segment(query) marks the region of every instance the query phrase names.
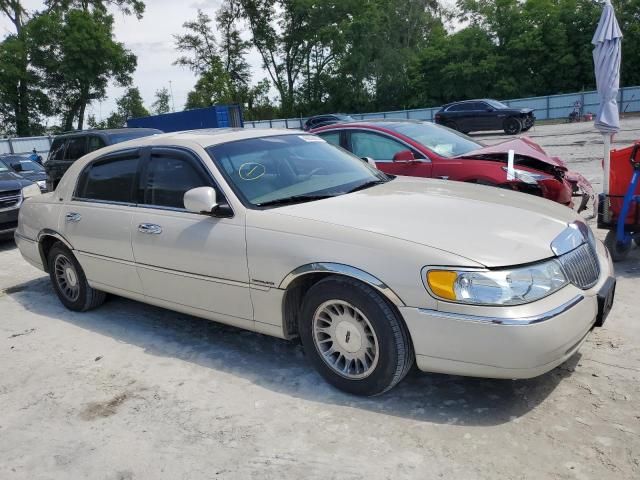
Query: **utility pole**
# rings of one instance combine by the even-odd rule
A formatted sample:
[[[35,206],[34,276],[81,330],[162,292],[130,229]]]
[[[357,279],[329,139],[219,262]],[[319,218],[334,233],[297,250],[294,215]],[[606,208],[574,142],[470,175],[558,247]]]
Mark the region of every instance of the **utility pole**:
[[[172,104],[172,112],[175,112],[175,106],[174,97],[172,89],[172,82],[170,79],[169,82],[170,92]]]

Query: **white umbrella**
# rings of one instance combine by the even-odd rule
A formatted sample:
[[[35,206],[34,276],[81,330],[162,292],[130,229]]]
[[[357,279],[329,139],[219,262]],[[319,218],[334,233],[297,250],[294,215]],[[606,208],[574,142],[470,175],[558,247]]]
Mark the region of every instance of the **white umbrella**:
[[[596,31],[592,41],[594,45],[593,55],[597,88],[600,100],[600,106],[595,121],[595,127],[602,132],[604,139],[604,171],[603,192],[608,195],[609,187],[610,143],[611,135],[619,131],[619,114],[617,102],[617,97],[619,89],[621,57],[621,45],[622,33],[620,29],[610,0],[605,0],[604,8]]]

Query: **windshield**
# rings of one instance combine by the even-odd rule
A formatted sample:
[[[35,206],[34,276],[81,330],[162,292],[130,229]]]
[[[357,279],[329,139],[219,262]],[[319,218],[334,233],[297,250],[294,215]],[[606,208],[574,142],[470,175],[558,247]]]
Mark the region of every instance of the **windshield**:
[[[497,109],[509,109],[510,107],[498,101],[488,99],[490,100],[486,100],[486,103]]]
[[[481,144],[464,135],[445,127],[439,125],[423,122],[425,123],[400,123],[386,126],[388,128],[408,137],[417,142],[425,146],[439,155],[448,158],[456,157],[477,149],[482,148]]]
[[[17,172],[40,172],[45,171],[43,167],[37,163],[31,160],[23,159],[18,160],[13,160],[9,162],[12,169]]]
[[[0,172],[5,172],[9,170],[7,166],[1,161],[0,162]]]
[[[312,135],[280,135],[242,140],[209,147],[207,150],[234,189],[244,201],[254,206],[261,207],[279,204],[296,203],[340,195],[382,182],[388,181],[389,177],[351,154],[326,142],[320,138]]]

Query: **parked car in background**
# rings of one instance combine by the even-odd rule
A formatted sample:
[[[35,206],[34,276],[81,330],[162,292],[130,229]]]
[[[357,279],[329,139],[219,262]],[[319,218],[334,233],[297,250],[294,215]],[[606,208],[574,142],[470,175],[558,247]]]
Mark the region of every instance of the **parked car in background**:
[[[352,121],[354,120],[351,116],[344,114],[328,114],[324,115],[319,115],[308,118],[304,124],[302,128],[306,131],[323,126],[332,124]]]
[[[564,362],[578,350],[594,326],[601,326],[612,306],[615,284],[610,257],[588,227],[572,210],[531,196],[458,182],[389,176],[316,136],[293,130],[249,130],[193,131],[139,139],[91,153],[72,166],[55,192],[29,199],[22,205],[16,239],[24,259],[48,273],[60,301],[71,310],[86,311],[104,302],[106,292],[286,339],[300,337],[308,358],[323,377],[337,387],[353,394],[374,395],[388,391],[408,373],[415,361],[422,371],[511,379],[538,376]]]
[[[47,191],[46,186],[46,173],[44,167],[40,164],[29,158],[31,157],[10,154],[8,155],[0,155],[0,165],[4,165],[19,176],[37,184],[40,189],[43,193]]]
[[[75,131],[59,135],[54,138],[45,166],[47,177],[47,190],[54,191],[60,180],[72,163],[86,154],[107,146],[142,137],[163,133],[159,130],[151,128],[124,128],[120,129],[92,130]]]
[[[535,124],[535,117],[531,108],[512,108],[496,100],[488,99],[477,99],[450,103],[442,107],[435,115],[435,122],[461,132],[502,130],[509,135],[514,135],[530,129]]]
[[[574,208],[573,198],[578,197],[577,211],[582,211],[594,197],[593,187],[580,173],[570,172],[560,158],[548,156],[541,147],[527,138],[514,139],[492,146],[485,146],[471,138],[447,128],[432,123],[406,120],[399,121],[385,120],[383,121],[355,122],[333,125],[311,130],[323,139],[350,151],[359,157],[373,159],[379,169],[389,174],[447,179],[494,186],[527,193],[546,198]],[[515,150],[515,176],[511,180],[507,178],[508,150]]]
[[[19,210],[25,198],[32,196],[41,194],[40,188],[32,181],[18,175],[8,166],[4,162],[0,161],[0,238],[4,239],[5,237],[14,232],[17,227]]]

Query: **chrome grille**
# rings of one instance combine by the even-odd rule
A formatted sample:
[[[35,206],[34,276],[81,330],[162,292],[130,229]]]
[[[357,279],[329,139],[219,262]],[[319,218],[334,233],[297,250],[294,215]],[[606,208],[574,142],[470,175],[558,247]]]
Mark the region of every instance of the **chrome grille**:
[[[10,191],[0,192],[0,209],[10,208],[16,206],[20,203],[21,197],[21,190]]]
[[[559,257],[559,259],[563,267],[565,274],[570,282],[579,288],[583,289],[587,289],[596,284],[600,274],[600,270],[596,253],[589,243],[584,243],[583,245]]]

